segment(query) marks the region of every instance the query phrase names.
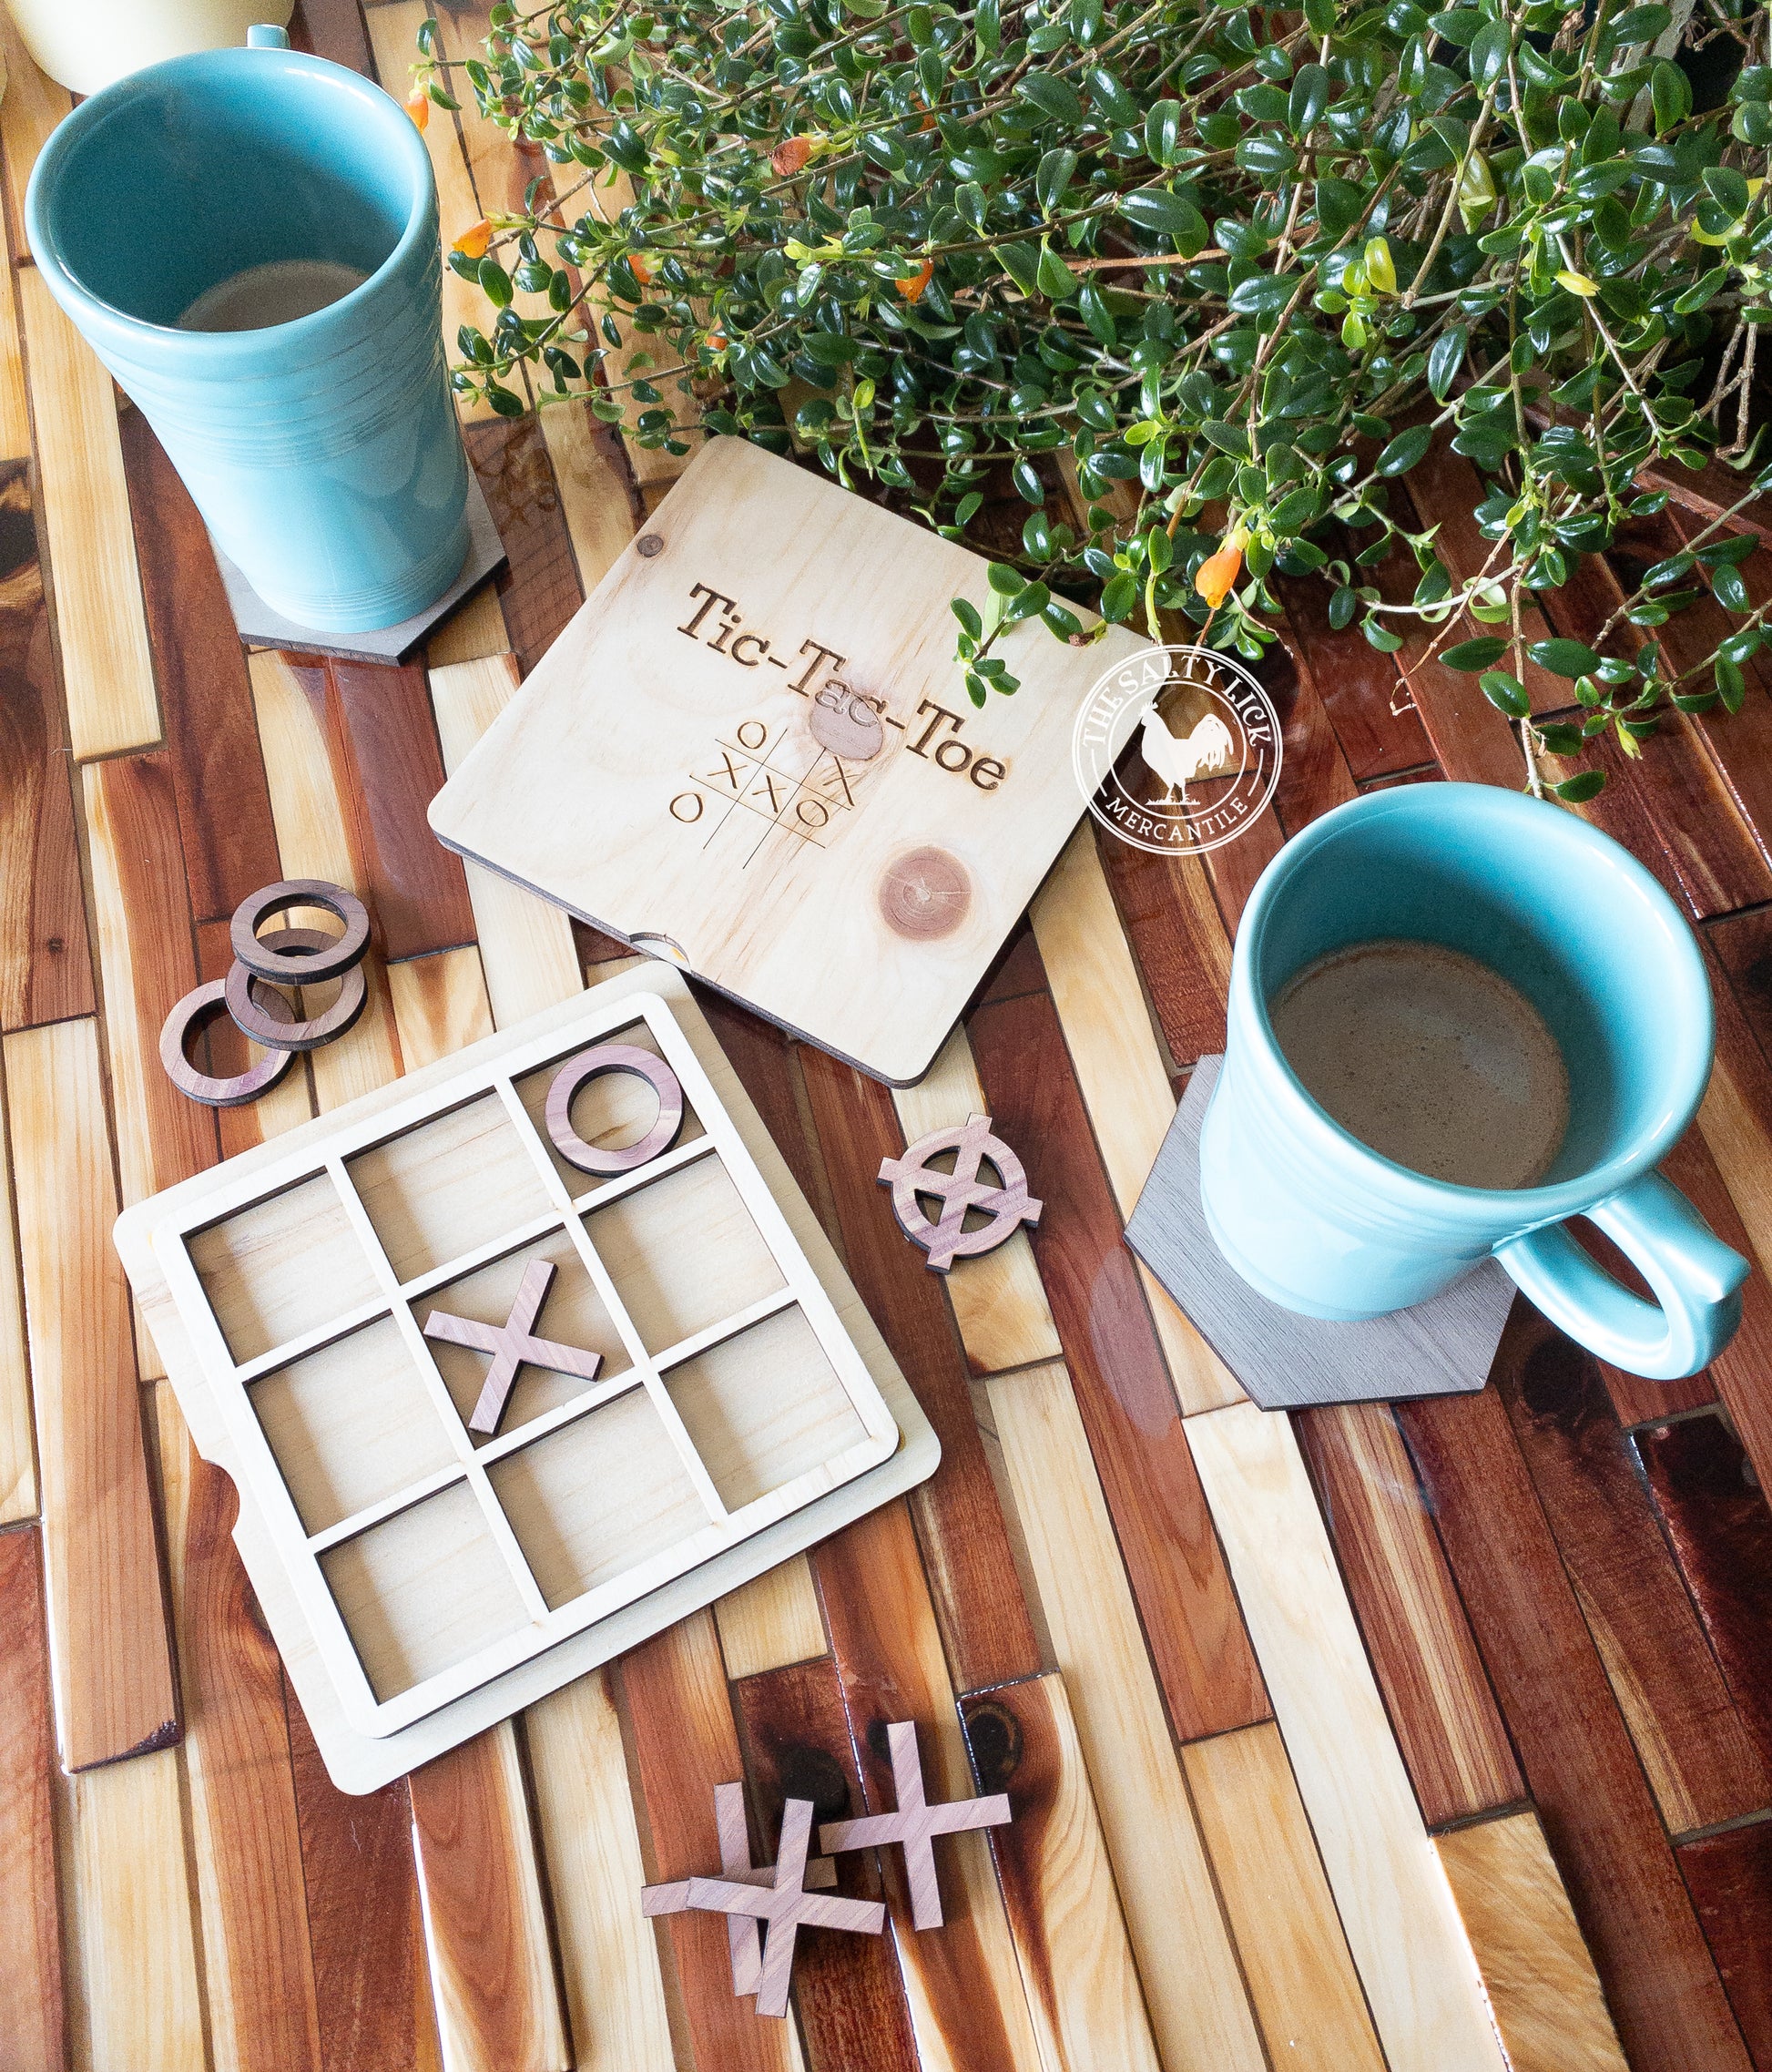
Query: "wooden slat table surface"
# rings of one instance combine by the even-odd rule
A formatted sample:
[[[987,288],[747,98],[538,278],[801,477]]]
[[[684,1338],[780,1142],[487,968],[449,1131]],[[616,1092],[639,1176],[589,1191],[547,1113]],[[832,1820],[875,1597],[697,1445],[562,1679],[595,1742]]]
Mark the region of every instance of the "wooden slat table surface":
[[[349,1801],[329,1784],[233,1552],[231,1485],[196,1456],[105,1235],[113,1210],[626,967],[623,949],[433,843],[423,811],[681,465],[627,447],[582,406],[464,428],[512,566],[401,670],[240,651],[197,515],[151,434],[56,312],[23,248],[18,204],[33,157],[68,98],[34,71],[0,11],[13,86],[0,113],[9,264],[0,298],[0,2067],[6,2072],[1772,2072],[1772,1292],[1757,1272],[1741,1337],[1708,1373],[1665,1390],[1609,1371],[1520,1311],[1483,1395],[1262,1417],[1123,1248],[1120,1231],[1192,1064],[1221,1043],[1230,933],[1259,865],[1287,834],[1364,788],[1444,776],[1516,783],[1516,753],[1468,681],[1427,665],[1407,700],[1390,660],[1328,628],[1318,597],[1295,586],[1271,682],[1286,718],[1286,775],[1265,826],[1207,862],[1164,862],[1079,832],[925,1084],[895,1095],[718,1000],[716,1029],[942,1436],[944,1465],[930,1485],[397,1786]],[[1735,720],[1675,721],[1589,811],[1660,874],[1706,940],[1718,1001],[1719,1063],[1700,1119],[1671,1166],[1721,1230],[1772,1266],[1772,671]],[[641,1919],[639,1883],[716,1867],[711,1784],[743,1772],[756,1849],[772,1853],[784,1797],[811,1796],[825,1821],[891,1807],[884,1723],[916,1720],[932,1798],[1010,1791],[1016,1825],[938,1843],[945,1925],[915,1934],[897,1853],[845,1861],[843,1890],[888,1904],[884,1939],[807,1934],[785,2026],[733,2001],[723,1923]],[[155,1058],[159,1020],[180,992],[223,969],[232,905],[278,875],[337,878],[365,897],[377,924],[364,1021],[256,1107],[211,1116],[170,1094]],[[987,1104],[1047,1206],[1037,1231],[937,1282],[898,1233],[873,1172],[911,1137]],[[296,40],[404,93],[417,0],[298,0]],[[452,239],[537,171],[475,116],[433,112],[428,133]],[[1647,560],[1716,505],[1716,485],[1695,476],[1627,552]],[[1598,564],[1544,606],[1556,632],[1583,635],[1617,579]],[[1428,518],[1470,508],[1465,464],[1447,454],[1410,483]],[[462,0],[443,19],[453,55],[484,34],[485,5]],[[1441,537],[1454,563],[1482,549],[1454,524]]]

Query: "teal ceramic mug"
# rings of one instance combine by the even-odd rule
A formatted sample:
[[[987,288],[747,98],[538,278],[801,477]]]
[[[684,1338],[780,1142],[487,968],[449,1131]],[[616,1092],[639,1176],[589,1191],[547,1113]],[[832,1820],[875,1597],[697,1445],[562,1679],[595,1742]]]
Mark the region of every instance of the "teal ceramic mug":
[[[1432,782],[1374,792],[1329,813],[1288,843],[1262,873],[1242,917],[1233,960],[1226,1060],[1202,1127],[1201,1189],[1207,1222],[1227,1261],[1261,1294],[1304,1315],[1347,1322],[1392,1312],[1430,1299],[1492,1253],[1545,1315],[1605,1360],[1635,1373],[1669,1380],[1703,1367],[1736,1331],[1747,1262],[1716,1238],[1688,1200],[1654,1170],[1693,1120],[1710,1073],[1713,1007],[1702,955],[1685,922],[1655,880],[1618,844],[1563,810],[1495,787]],[[1294,1075],[1274,1036],[1268,1003],[1313,960],[1360,943],[1390,938],[1432,943],[1477,959],[1512,983],[1543,1016],[1569,1066],[1570,1114],[1561,1149],[1539,1185],[1495,1190],[1449,1184],[1392,1162],[1337,1125]],[[1603,1270],[1563,1226],[1584,1215],[1635,1265],[1657,1300],[1645,1302]]]
[[[412,616],[450,587],[466,557],[468,475],[442,352],[439,216],[430,158],[409,115],[376,86],[342,67],[290,49],[280,29],[254,29],[255,47],[202,52],[141,69],[84,101],[56,129],[36,162],[25,205],[30,246],[48,289],[155,429],[219,544],[269,605],[300,624],[338,633],[385,628]],[[297,261],[349,270],[362,282],[324,308],[252,330],[186,330],[178,323],[199,298],[250,270]]]

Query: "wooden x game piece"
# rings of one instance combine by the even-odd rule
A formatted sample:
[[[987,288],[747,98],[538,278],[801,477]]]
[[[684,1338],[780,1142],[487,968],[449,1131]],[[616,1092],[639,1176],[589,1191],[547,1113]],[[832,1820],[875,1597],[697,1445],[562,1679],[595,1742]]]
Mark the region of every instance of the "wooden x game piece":
[[[485,1435],[495,1435],[520,1367],[527,1363],[588,1381],[596,1379],[602,1355],[591,1351],[564,1345],[533,1336],[533,1328],[547,1294],[555,1271],[553,1263],[536,1259],[527,1264],[505,1323],[495,1327],[439,1310],[432,1310],[422,1329],[425,1337],[487,1352],[493,1356],[469,1423],[470,1431]]]
[[[716,1816],[723,1873],[729,1881],[765,1888],[773,1883],[773,1867],[751,1867],[741,1784],[735,1782],[715,1786]],[[761,1967],[761,1938],[756,1920],[735,1914],[727,1919],[735,1996],[757,1993]],[[690,1880],[685,1879],[642,1888],[642,1914],[648,1918],[687,1911]],[[836,1865],[826,1856],[809,1862],[802,1883],[809,1888],[828,1889],[836,1884]]]
[[[880,1184],[891,1187],[894,1215],[905,1235],[925,1250],[929,1268],[946,1274],[954,1258],[980,1255],[1004,1242],[1024,1222],[1037,1225],[1044,1204],[1029,1195],[1025,1170],[1013,1152],[993,1133],[990,1116],[972,1115],[965,1124],[932,1131],[909,1147],[900,1158],[885,1158],[877,1175]],[[939,1219],[932,1223],[924,1213],[919,1196],[939,1199],[942,1205]],[[995,1168],[1003,1185],[994,1188],[978,1177],[982,1161]],[[952,1173],[932,1166],[930,1159],[950,1150],[955,1154]],[[975,1210],[991,1219],[970,1232],[964,1229],[967,1213]]]
[[[743,1914],[769,1924],[757,1993],[756,2012],[762,2016],[785,2016],[797,1934],[799,1926],[829,1927],[861,1934],[880,1934],[884,1926],[884,1905],[804,1890],[807,1853],[814,1808],[810,1800],[789,1799],[785,1802],[779,1852],[770,1884],[762,1887],[727,1879],[691,1878],[687,1903],[692,1910]]]
[[[902,1846],[914,1927],[921,1930],[941,1926],[943,1920],[932,1842],[932,1836],[1008,1823],[1013,1819],[1006,1794],[928,1806],[913,1722],[889,1724],[888,1738],[897,1798],[897,1812],[820,1826],[820,1847],[829,1854],[896,1842]]]

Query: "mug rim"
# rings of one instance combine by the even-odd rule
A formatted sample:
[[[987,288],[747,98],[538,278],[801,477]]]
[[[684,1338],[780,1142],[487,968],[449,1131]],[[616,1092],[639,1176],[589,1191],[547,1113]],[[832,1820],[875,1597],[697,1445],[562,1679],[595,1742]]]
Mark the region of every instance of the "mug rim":
[[[434,197],[434,176],[427,148],[412,117],[374,81],[311,53],[278,46],[240,45],[184,54],[124,75],[76,106],[56,127],[36,158],[28,181],[24,207],[25,238],[39,271],[52,278],[63,295],[125,332],[153,339],[178,338],[182,349],[218,359],[244,358],[252,351],[251,342],[275,337],[280,343],[356,312],[426,234],[431,210],[424,205],[427,193]],[[236,66],[243,62],[258,69],[274,66],[289,76],[321,77],[331,89],[351,91],[382,123],[392,109],[406,131],[395,148],[413,173],[415,193],[400,236],[379,267],[345,295],[305,315],[247,331],[188,331],[134,315],[101,296],[69,267],[46,228],[44,199],[87,130],[142,90],[179,73]]]
[[[1509,1235],[1581,1214],[1659,1164],[1687,1128],[1703,1097],[1714,1056],[1715,1007],[1703,953],[1685,915],[1652,873],[1612,838],[1561,807],[1495,786],[1460,781],[1436,781],[1427,785],[1398,785],[1347,801],[1319,818],[1288,841],[1264,869],[1248,902],[1235,941],[1231,981],[1232,1015],[1242,1007],[1288,1107],[1288,1122],[1319,1151],[1357,1158],[1425,1211],[1451,1210],[1492,1220],[1502,1203],[1512,1209]],[[1482,1189],[1437,1179],[1385,1156],[1336,1121],[1301,1082],[1280,1047],[1255,974],[1270,916],[1289,882],[1323,845],[1353,821],[1429,811],[1436,802],[1520,819],[1539,829],[1549,812],[1567,835],[1625,875],[1639,896],[1667,921],[1671,953],[1683,963],[1701,1005],[1696,1040],[1668,1059],[1667,1077],[1685,1078],[1659,1122],[1636,1133],[1626,1148],[1574,1178],[1522,1189]]]

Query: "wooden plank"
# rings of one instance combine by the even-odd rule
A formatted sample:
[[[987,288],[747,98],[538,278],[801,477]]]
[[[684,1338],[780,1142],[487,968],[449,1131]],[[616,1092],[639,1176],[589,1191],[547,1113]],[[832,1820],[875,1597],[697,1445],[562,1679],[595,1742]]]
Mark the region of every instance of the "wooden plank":
[[[803,1555],[766,1572],[713,1605],[728,1677],[734,1681],[828,1655],[829,1646],[809,1565]]]
[[[402,1058],[408,1069],[414,1069],[493,1033],[494,1026],[478,947],[472,944],[386,966],[386,978]]]
[[[862,1793],[834,1666],[827,1659],[777,1669],[737,1683],[734,1690],[760,1844],[758,1861],[771,1861],[778,1844],[783,1801],[789,1796],[813,1800],[814,1823],[860,1815]],[[795,1995],[811,2072],[841,2072],[865,2066],[869,2072],[919,2072],[916,2048],[897,1965],[888,1938],[837,1934],[800,1941],[795,1962]],[[838,1892],[844,1896],[878,1902],[883,1894],[878,1862],[871,1850],[837,1857]]]
[[[1330,2072],[1382,2072],[1383,2057],[1279,1730],[1266,1722],[1186,1745],[1181,1757],[1243,1958],[1251,1994],[1273,2063]]]
[[[1463,2067],[1497,2072],[1499,2055],[1447,1887],[1426,1846],[1422,1825],[1287,1417],[1239,1404],[1188,1419],[1186,1426],[1344,1927],[1391,2072],[1446,2072]]]
[[[1625,2053],[1636,2072],[1744,2072],[1746,2054],[1677,1870],[1650,1791],[1542,1511],[1497,1390],[1405,1404],[1399,1414],[1550,1845],[1603,1984]],[[1497,1362],[1501,1370],[1520,1361],[1531,1345],[1535,1315],[1522,1302]]]
[[[1210,875],[1199,858],[1161,856],[1146,852],[1102,830],[1095,837],[1098,854],[1172,1063],[1190,1067],[1200,1056],[1223,1052],[1231,946],[1215,899]]]
[[[84,1018],[7,1036],[5,1072],[35,1401],[59,1749],[64,1768],[76,1771],[168,1744],[178,1734],[178,1712],[137,1401],[126,1285],[108,1236],[117,1208],[96,1028]]]
[[[286,1710],[324,2072],[432,2072],[441,2060],[423,1942],[408,1788],[405,1779],[362,1796],[347,1796],[331,1785],[294,1695],[286,1691]]]
[[[93,1012],[95,997],[69,775],[66,731],[34,517],[28,462],[0,465],[0,1028],[14,1029]]]
[[[228,1475],[197,1455],[168,1383],[153,1390],[168,1556],[186,1727],[184,1748],[211,2046],[217,2071],[320,2072],[321,2035],[302,1875],[300,1840],[280,1661],[261,1623],[230,1535],[239,1503]]]
[[[0,140],[4,141],[8,242],[14,261],[25,261],[29,255],[25,234],[24,195],[37,153],[57,124],[72,110],[71,95],[40,71],[25,51],[8,10],[0,10],[0,48],[9,79],[8,90],[0,105]]]
[[[527,676],[584,600],[576,563],[547,448],[535,419],[526,417],[471,424],[465,431],[468,452],[509,557],[509,568],[497,578],[502,607],[521,675]]]
[[[524,1734],[535,1778],[535,1801],[574,2048],[574,2072],[669,2072],[673,2053],[657,1935],[640,1912],[636,1898],[645,1873],[609,1670],[599,1669],[544,1699],[524,1715]]]
[[[31,429],[16,296],[8,266],[6,279],[0,285],[0,457],[27,461],[31,454]]]
[[[1183,1741],[1267,1718],[1268,1703],[1184,1433],[1184,1423],[1103,1172],[1051,998],[1032,995],[976,1012],[970,1031],[991,1109],[1006,1139],[1024,1157],[1033,1192],[1046,1204],[1033,1242],[1175,1732]]]
[[[8,2063],[14,2072],[65,2072],[65,2031],[60,1924],[51,1785],[55,1756],[39,1533],[28,1527],[0,1533],[0,2006],[6,2009]]]
[[[111,380],[33,269],[17,274],[30,367],[38,475],[52,579],[71,750],[76,760],[157,745],[162,733]]]
[[[539,417],[583,593],[588,597],[645,518],[624,448],[615,430],[594,418],[587,401],[580,400],[543,409]]]
[[[989,1833],[1044,2064],[1081,2070],[1104,2062],[1131,2072],[1159,2072],[1157,2057],[1063,1677],[1050,1673],[965,1698],[961,1710],[973,1770],[983,1791],[1013,1793],[1014,1820]]]
[[[1020,1229],[990,1253],[955,1261],[944,1280],[972,1373],[984,1375],[1057,1357],[1062,1350],[1025,1230]],[[937,1128],[964,1122],[971,1114],[986,1112],[987,1104],[965,1031],[962,1026],[947,1040],[927,1077],[912,1087],[893,1090],[893,1102],[906,1138],[911,1142]]]
[[[1678,1850],[1678,1860],[1733,2008],[1757,2065],[1772,2064],[1772,1966],[1767,1963],[1767,1950],[1772,1947],[1772,1822],[1763,1821],[1728,1832],[1688,1842]]]
[[[973,1795],[949,1674],[908,1510],[894,1503],[859,1521],[815,1549],[811,1558],[840,1679],[850,1739],[861,1761],[864,1802],[869,1812],[890,1811],[897,1805],[884,1727],[909,1719],[918,1729],[928,1796],[932,1802]],[[913,1930],[900,1853],[887,1851],[882,1863],[886,1895],[921,2065],[929,2072],[1045,2072],[984,1833],[976,1831],[944,1838],[936,1858],[945,1923],[939,1929]]]
[[[424,645],[425,666],[430,669],[465,661],[484,658],[510,652],[509,637],[499,605],[496,587],[489,579],[474,591],[468,600],[453,612]]]
[[[1315,687],[1354,780],[1359,782],[1415,768],[1432,760],[1432,751],[1418,713],[1402,698],[1394,663],[1357,636],[1334,631],[1326,615],[1331,592],[1320,580],[1272,577],[1300,662]]]
[[[1431,1828],[1496,1810],[1524,1798],[1524,1787],[1461,1604],[1393,1414],[1383,1403],[1360,1403],[1306,1411],[1296,1416],[1295,1426],[1424,1820]]]
[[[414,1771],[409,1780],[428,1945],[431,1953],[444,2063],[449,2072],[571,2072],[571,2057],[553,1967],[545,1907],[514,1725],[506,1721]]]
[[[1175,1112],[1176,1102],[1138,978],[1087,823],[1069,842],[1032,908],[1034,927],[1074,1067],[1122,1222],[1129,1216]],[[1162,1290],[1139,1268],[1152,1315],[1185,1414],[1242,1399],[1240,1387]]]
[[[0,1526],[35,1517],[39,1505],[32,1424],[31,1383],[10,1158],[0,1155]],[[0,1148],[11,1141],[6,1124],[4,1075],[0,1073]]]
[[[582,978],[568,918],[559,908],[479,865],[469,863],[464,867],[488,986],[498,1025],[508,1026],[579,989]],[[453,772],[508,701],[517,686],[515,669],[509,658],[500,657],[433,669],[429,679],[445,769]]]
[[[1171,1739],[1169,1724],[1068,1374],[1055,1363],[990,1380],[988,1400],[1058,1669],[1063,1672],[1162,2062],[1168,2071],[1259,2065],[1261,2053],[1207,1856]],[[1282,1913],[1294,1896],[1282,1891],[1270,1897]]]
[[[779,1028],[708,989],[697,986],[694,994],[719,1044],[824,1229],[841,1250],[841,1234],[823,1160],[820,1152],[798,1046]]]
[[[1496,1383],[1569,1577],[1668,1828],[1676,1834],[1726,1822],[1772,1802],[1772,1780],[1746,1728],[1665,1543],[1592,1357],[1554,1329],[1543,1327],[1497,1371]]]
[[[1595,1972],[1535,1813],[1530,1811],[1464,1826],[1437,1838],[1436,1846],[1453,1890],[1513,2072],[1625,2072],[1626,2064]]]
[[[362,801],[363,861],[380,928],[382,953],[391,962],[460,944],[471,940],[474,929],[461,861],[434,839],[425,820],[425,808],[443,781],[443,770],[423,669],[416,665],[397,669],[334,661],[329,668],[341,730],[349,748],[355,787]]]
[[[713,1794],[715,1786],[743,1775],[738,1739],[712,1618],[706,1611],[667,1629],[620,1659],[620,1684],[632,1728],[640,1791],[644,1797],[651,1840],[647,1883],[704,1875],[720,1862]],[[697,2065],[724,2072],[789,2072],[795,2055],[789,2046],[793,2025],[759,2019],[749,2004],[733,1993],[726,1922],[714,1914],[685,1912],[667,1918]]]
[[[1301,662],[1301,651],[1284,630],[1265,662],[1263,681],[1279,716],[1283,753],[1268,824],[1208,856],[1209,866],[1232,863],[1252,890],[1254,878],[1268,858],[1263,852],[1324,812],[1356,797],[1357,789],[1310,671]],[[1237,897],[1234,908],[1239,914],[1244,898]]]
[[[1041,1664],[1001,1509],[979,1436],[951,1316],[921,1253],[904,1239],[892,1216],[889,1192],[876,1182],[881,1158],[901,1152],[903,1141],[888,1089],[824,1054],[806,1048],[800,1060],[850,1271],[859,1291],[903,1371],[916,1376],[920,1401],[940,1436],[943,1457],[934,1476],[909,1497],[948,1650],[961,1684],[970,1689],[1034,1672]]]
[[[1631,1440],[1685,1587],[1692,1595],[1726,1680],[1765,1762],[1772,1763],[1772,1509],[1738,1437],[1722,1415],[1707,1414],[1635,1430]]]
[[[127,2068],[127,2072],[199,2072],[209,2063],[181,1800],[179,1752],[169,1749],[74,1776],[65,1788],[71,2059],[76,2067]]]
[[[289,26],[292,45],[367,75],[373,76],[373,66],[359,0],[298,0]]]
[[[243,898],[280,875],[276,840],[244,653],[205,527],[188,493],[144,416],[133,409],[124,412],[120,428],[152,657],[165,695],[167,743],[172,761],[191,907],[199,922],[229,915]]]

